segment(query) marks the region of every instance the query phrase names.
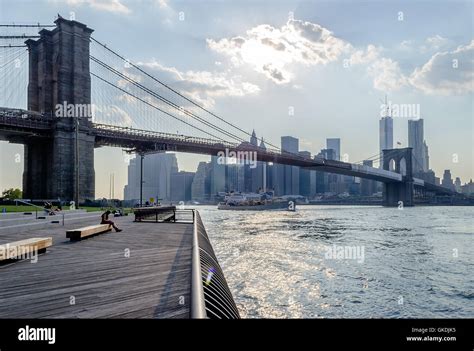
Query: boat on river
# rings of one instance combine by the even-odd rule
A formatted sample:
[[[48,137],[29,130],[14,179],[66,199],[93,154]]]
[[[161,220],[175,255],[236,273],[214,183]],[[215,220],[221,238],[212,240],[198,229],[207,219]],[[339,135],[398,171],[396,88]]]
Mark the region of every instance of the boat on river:
[[[220,210],[294,210],[294,203],[278,197],[274,197],[273,191],[267,191],[269,192],[251,193],[237,193],[233,192],[226,194],[223,201],[219,203],[217,208]]]

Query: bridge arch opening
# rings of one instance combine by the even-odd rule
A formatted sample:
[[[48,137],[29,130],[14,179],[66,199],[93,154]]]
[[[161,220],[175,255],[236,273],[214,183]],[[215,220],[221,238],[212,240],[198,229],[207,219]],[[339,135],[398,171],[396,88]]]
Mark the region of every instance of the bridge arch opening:
[[[394,159],[391,159],[389,162],[389,171],[391,171],[395,172],[396,170],[396,164]]]
[[[406,176],[407,170],[406,160],[404,156],[399,162],[399,172],[402,176]]]

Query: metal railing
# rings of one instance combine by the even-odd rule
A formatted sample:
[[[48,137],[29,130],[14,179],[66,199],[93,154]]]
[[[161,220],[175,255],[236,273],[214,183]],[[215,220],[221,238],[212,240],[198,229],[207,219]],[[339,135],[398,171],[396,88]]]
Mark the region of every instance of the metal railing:
[[[13,200],[17,203],[19,202],[26,205],[31,206],[35,208],[35,218],[38,219],[38,209],[42,210],[40,211],[44,211],[50,215],[51,213],[55,213],[53,214],[56,215],[58,214],[53,210],[47,209],[43,207],[39,206],[23,200],[17,199]],[[62,226],[66,225],[65,224],[65,217],[64,212],[61,211],[62,219]]]
[[[240,317],[237,307],[233,299],[232,295],[211,244],[198,211],[193,209],[177,209],[173,206],[153,207],[143,207],[134,209],[135,217],[135,222],[168,223],[187,223],[193,225],[191,272],[191,304],[190,317],[194,319],[239,319]]]
[[[152,207],[140,207],[133,209],[135,217],[135,222],[151,222],[158,223],[167,222],[190,223],[190,224],[194,223],[194,210],[190,209],[178,209],[174,206],[154,206]]]
[[[24,118],[20,116],[14,116],[2,115],[0,112],[0,123],[2,126],[17,127],[42,130],[47,130],[51,129],[51,120],[45,119],[40,119],[32,118],[28,117]]]
[[[99,123],[93,123],[94,129],[96,135],[105,136],[115,136],[119,135],[123,137],[129,137],[134,140],[138,139],[149,140],[160,140],[181,142],[211,145],[222,145],[225,147],[236,147],[236,144],[214,139],[209,139],[198,137],[167,133],[133,128]]]
[[[224,274],[219,264],[198,211],[194,210],[193,246],[192,251],[192,272],[191,295],[191,318],[230,319],[239,319],[240,317],[238,310],[226,281]]]

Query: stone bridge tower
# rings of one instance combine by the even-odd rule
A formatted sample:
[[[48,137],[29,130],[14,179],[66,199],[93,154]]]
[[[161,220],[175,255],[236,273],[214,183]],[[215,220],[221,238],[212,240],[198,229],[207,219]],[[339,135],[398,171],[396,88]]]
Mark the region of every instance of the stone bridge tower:
[[[383,150],[383,169],[394,171],[402,175],[402,182],[392,182],[384,183],[383,188],[383,206],[399,206],[399,202],[402,201],[404,207],[413,206],[413,193],[414,185],[412,169],[412,147],[406,148]]]
[[[91,133],[91,121],[86,117],[77,115],[76,111],[91,107],[91,81],[89,64],[90,36],[93,30],[78,22],[59,18],[55,21],[56,27],[52,30],[41,29],[39,40],[26,40],[29,53],[28,109],[52,115],[54,119],[53,127],[49,139],[32,137],[25,141],[25,165],[23,177],[24,198],[37,199],[54,199],[82,201],[86,199],[93,199],[95,194],[94,149],[94,137]],[[60,110],[62,116],[57,116],[57,105],[65,105],[75,110],[74,117]],[[80,126],[76,132],[76,125]]]

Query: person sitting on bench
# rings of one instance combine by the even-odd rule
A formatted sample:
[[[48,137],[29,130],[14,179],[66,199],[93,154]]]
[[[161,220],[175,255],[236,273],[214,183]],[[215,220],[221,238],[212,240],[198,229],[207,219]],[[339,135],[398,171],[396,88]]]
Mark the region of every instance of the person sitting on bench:
[[[112,211],[108,210],[101,215],[101,224],[110,224],[114,228],[116,232],[120,232],[123,230],[121,229],[120,229],[115,225],[113,221],[109,220],[109,218],[108,218]]]

